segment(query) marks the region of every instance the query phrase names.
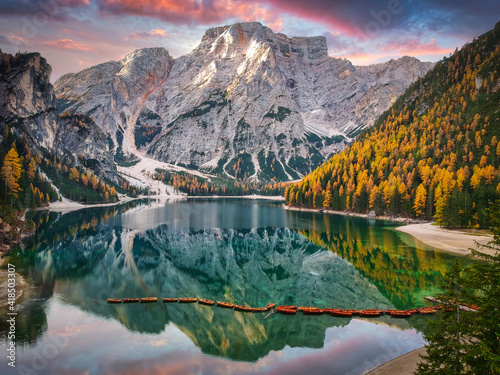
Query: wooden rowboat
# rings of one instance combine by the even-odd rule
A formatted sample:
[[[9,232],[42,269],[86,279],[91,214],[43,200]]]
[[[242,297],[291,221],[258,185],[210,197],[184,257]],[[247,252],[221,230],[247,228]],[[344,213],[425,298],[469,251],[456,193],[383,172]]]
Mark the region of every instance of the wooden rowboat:
[[[256,308],[251,308],[252,312],[265,312],[269,310],[267,307],[260,307]]]
[[[178,299],[176,298],[163,298],[163,302],[166,303],[177,303]]]
[[[426,308],[424,309],[420,309],[419,313],[424,315],[429,314],[435,314],[437,311],[434,309],[430,308]]]
[[[341,317],[352,317],[352,312],[349,310],[338,310],[333,312],[332,311],[332,316]]]
[[[324,308],[323,310],[322,308],[322,312],[325,314],[330,314],[334,311],[338,310],[339,309],[328,308]]]
[[[200,298],[198,298],[198,303],[201,304],[205,305],[209,305],[211,306],[215,304],[215,302],[211,300]]]
[[[139,302],[139,298],[123,298],[123,303],[137,303]]]
[[[293,315],[297,313],[297,310],[295,309],[290,309],[283,306],[278,306],[276,310],[277,310],[278,313],[285,314]]]
[[[238,311],[247,312],[251,312],[252,310],[252,308],[247,306],[239,305],[234,305],[234,310]]]
[[[123,302],[121,301],[123,300],[119,299],[108,298],[107,301],[107,303],[112,303],[117,304]]]
[[[234,306],[234,304],[226,302],[218,301],[217,302],[216,301],[217,305],[217,306],[222,307],[229,308],[233,308]]]
[[[323,311],[321,309],[314,307],[304,307],[302,306],[298,308],[298,311],[301,311],[303,314],[308,315],[318,315],[323,314]]]
[[[352,314],[350,315],[359,315],[360,310],[344,310],[342,311],[349,312]]]
[[[273,309],[275,306],[276,308],[276,304],[272,303],[270,303],[266,305],[267,310]]]
[[[280,307],[285,309],[296,310],[297,310],[297,306],[285,305],[281,305],[277,307],[280,308]]]
[[[197,298],[193,298],[187,297],[185,298],[179,298],[179,303],[193,303],[197,301]]]
[[[146,297],[144,298],[140,298],[140,302],[142,303],[146,303],[157,302],[157,297]]]
[[[398,318],[407,318],[412,316],[412,314],[410,312],[402,310],[397,310],[390,313],[391,317]]]
[[[380,311],[373,311],[362,310],[358,312],[361,317],[380,317],[381,313]]]

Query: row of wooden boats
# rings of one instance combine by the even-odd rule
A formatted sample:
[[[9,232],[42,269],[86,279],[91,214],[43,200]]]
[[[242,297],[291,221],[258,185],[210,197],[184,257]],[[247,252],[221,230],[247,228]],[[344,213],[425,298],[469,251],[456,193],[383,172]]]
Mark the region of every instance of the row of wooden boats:
[[[109,303],[114,304],[129,303],[146,303],[157,302],[157,297],[146,297],[144,298],[126,298],[120,299],[108,298],[107,301]]]
[[[316,307],[284,305],[277,306],[273,303],[269,303],[264,307],[253,307],[242,305],[238,305],[223,301],[215,301],[203,298],[189,297],[182,297],[180,298],[162,298],[163,303],[197,303],[210,306],[215,305],[219,307],[232,309],[243,312],[265,312],[276,308],[277,313],[289,315],[294,315],[301,311],[305,315],[317,315],[328,314],[338,317],[351,317],[355,315],[368,318],[379,317],[382,315],[389,315],[396,318],[405,318],[410,317],[415,314],[427,315],[434,314],[439,310],[443,309],[443,305],[429,307],[425,307],[407,310],[398,310],[390,309],[386,310],[374,309],[355,310],[351,309],[345,309],[325,308],[321,309]],[[146,297],[144,298],[131,298],[115,299],[111,298],[107,299],[107,303],[117,304],[122,303],[149,303],[158,301],[157,297]]]
[[[248,312],[264,312],[273,309],[276,305],[272,303],[267,304],[266,307],[251,307],[243,305],[235,305],[235,304],[223,301],[215,301],[207,299],[202,298],[188,297],[183,297],[179,298],[163,298],[162,301],[164,303],[197,303],[210,306],[216,305],[219,307],[229,308],[237,311]],[[107,303],[113,304],[130,303],[144,303],[157,302],[159,298],[155,297],[147,297],[143,298],[125,298],[121,299],[109,298],[107,299]]]
[[[301,312],[305,315],[314,315],[329,314],[338,317],[351,317],[355,315],[362,317],[379,317],[382,315],[389,315],[392,317],[409,317],[415,314],[433,314],[437,312],[437,309],[442,309],[442,306],[432,307],[426,307],[408,310],[386,310],[372,309],[356,310],[328,308],[320,309],[316,307],[307,307],[301,306],[301,307],[286,305],[277,306],[277,313],[292,315]]]

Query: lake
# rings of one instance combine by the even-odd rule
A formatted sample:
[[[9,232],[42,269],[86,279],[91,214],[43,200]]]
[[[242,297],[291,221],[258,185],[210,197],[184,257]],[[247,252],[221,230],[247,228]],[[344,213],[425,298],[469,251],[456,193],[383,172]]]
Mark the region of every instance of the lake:
[[[162,297],[197,297],[259,307],[269,303],[350,309],[378,308],[404,309],[425,306],[424,296],[435,295],[443,275],[456,258],[450,254],[439,252],[394,229],[396,224],[387,221],[283,210],[281,202],[237,199],[191,199],[174,202],[136,201],[113,207],[85,209],[64,214],[42,211],[32,218],[37,225],[36,235],[10,254],[8,259],[31,285],[17,304],[18,314],[16,324],[17,354],[16,369],[8,368],[3,354],[0,369],[1,374],[302,374],[360,374],[424,344],[423,335],[430,320],[437,317],[415,316],[409,319],[314,316],[240,312],[215,306],[161,303]],[[106,298],[144,297],[157,296],[161,302],[146,304],[107,304]],[[0,350],[6,354],[8,324],[2,318]],[[0,311],[3,317],[7,312],[4,306]]]

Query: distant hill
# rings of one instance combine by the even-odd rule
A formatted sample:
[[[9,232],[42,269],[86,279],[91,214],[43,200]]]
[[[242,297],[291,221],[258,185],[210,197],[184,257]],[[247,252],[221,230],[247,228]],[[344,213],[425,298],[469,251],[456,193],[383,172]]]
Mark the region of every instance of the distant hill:
[[[351,146],[333,157],[299,182],[291,185],[285,191],[286,203],[292,206],[319,207],[360,212],[373,211],[430,218],[434,216],[442,225],[455,227],[474,226],[487,226],[486,217],[482,212],[489,202],[500,197],[500,178],[499,174],[500,146],[500,21],[492,31],[487,32],[440,62],[422,78],[418,79],[376,122],[373,128],[363,131]]]

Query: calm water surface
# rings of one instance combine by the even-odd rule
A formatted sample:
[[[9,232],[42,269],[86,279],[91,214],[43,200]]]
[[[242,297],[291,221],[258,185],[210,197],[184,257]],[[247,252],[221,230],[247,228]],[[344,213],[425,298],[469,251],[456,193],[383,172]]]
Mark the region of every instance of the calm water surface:
[[[17,368],[8,368],[4,354],[0,363],[0,373],[56,374],[360,374],[424,344],[423,335],[430,317],[418,316],[403,320],[386,317],[368,319],[236,312],[232,310],[195,304],[141,304],[109,305],[106,298],[139,297],[199,297],[258,307],[269,303],[344,308],[412,308],[426,305],[423,296],[436,294],[440,279],[455,258],[451,255],[436,251],[395,230],[392,223],[366,219],[282,210],[281,203],[233,199],[218,200],[191,200],[175,202],[135,202],[115,207],[88,209],[65,214],[41,212],[34,219],[37,224],[36,236],[10,255],[9,260],[31,285],[17,305]],[[6,354],[6,321],[1,319],[0,350]],[[6,316],[5,306],[0,314]]]

